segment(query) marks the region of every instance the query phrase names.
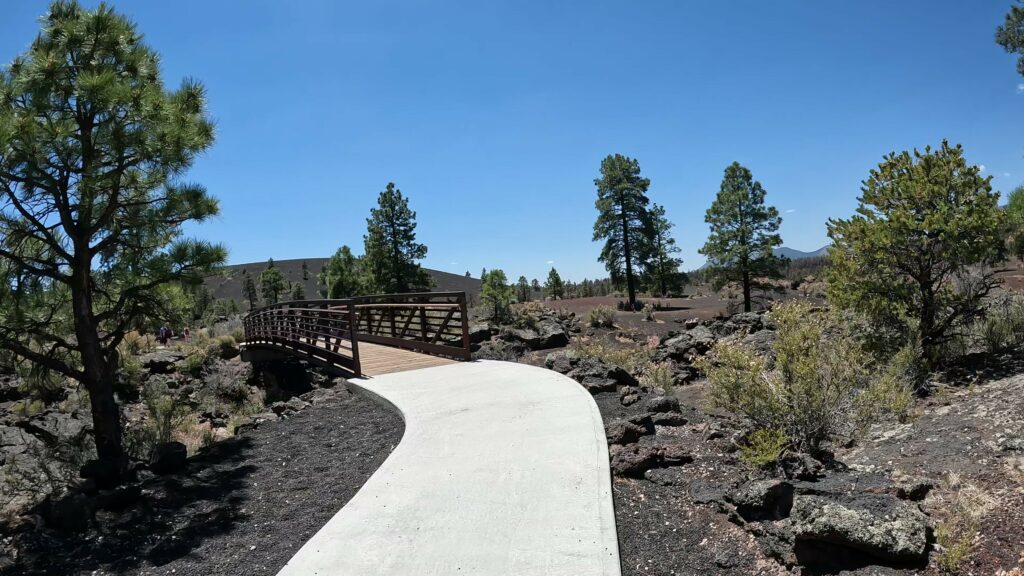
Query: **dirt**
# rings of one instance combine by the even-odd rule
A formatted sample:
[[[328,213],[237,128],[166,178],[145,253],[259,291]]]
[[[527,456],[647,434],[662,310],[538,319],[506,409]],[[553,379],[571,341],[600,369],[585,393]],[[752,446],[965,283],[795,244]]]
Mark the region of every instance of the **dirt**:
[[[58,537],[47,531],[29,531],[22,536],[30,566],[13,568],[5,574],[102,575],[151,575],[164,574],[210,576],[276,573],[312,535],[349,500],[399,443],[404,427],[399,414],[338,387],[332,398],[277,422],[267,422],[232,439],[216,444],[190,460],[186,473],[144,481],[141,499],[118,511],[99,511],[95,528],[78,537]]]

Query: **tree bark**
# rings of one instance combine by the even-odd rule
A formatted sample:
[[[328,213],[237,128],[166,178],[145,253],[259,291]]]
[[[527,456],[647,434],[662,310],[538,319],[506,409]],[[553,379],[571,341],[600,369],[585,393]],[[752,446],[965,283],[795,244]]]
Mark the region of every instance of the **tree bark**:
[[[632,271],[631,256],[631,249],[629,239],[629,234],[628,219],[623,207],[622,218],[624,258],[625,260],[626,275],[629,305],[631,311],[636,311],[636,298],[634,282]]]
[[[116,375],[101,345],[98,328],[92,308],[90,285],[90,262],[82,261],[77,265],[72,277],[72,305],[84,376],[83,384],[89,392],[97,456],[103,471],[97,480],[106,483],[115,484],[120,482],[126,467],[126,460],[122,444],[120,413],[114,395],[113,381]]]
[[[744,305],[744,312],[751,312],[751,298],[750,275],[749,270],[743,270],[742,278]]]

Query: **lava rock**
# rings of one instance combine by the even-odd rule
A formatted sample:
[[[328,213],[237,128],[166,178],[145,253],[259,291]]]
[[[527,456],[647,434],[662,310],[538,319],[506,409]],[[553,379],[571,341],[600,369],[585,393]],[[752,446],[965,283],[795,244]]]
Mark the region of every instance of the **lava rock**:
[[[485,324],[474,323],[469,326],[469,338],[471,344],[477,344],[482,343],[490,339],[493,335],[493,331],[489,325]]]
[[[776,480],[755,480],[744,484],[727,496],[727,500],[736,506],[737,513],[746,521],[776,520],[788,517],[793,506],[794,498],[794,487],[788,482]]]
[[[172,441],[156,445],[152,454],[149,465],[151,471],[157,474],[163,475],[172,474],[182,471],[185,467],[187,463],[187,447],[181,442]]]
[[[176,371],[176,364],[181,361],[187,356],[183,353],[175,350],[163,349],[148,353],[140,357],[141,366],[151,374],[168,374]]]
[[[856,550],[886,561],[907,562],[922,562],[927,560],[929,526],[927,518],[916,505],[905,502],[889,494],[858,494],[840,499],[835,499],[819,496],[796,496],[792,509],[794,534],[797,541],[812,541],[825,543]]]
[[[78,491],[71,491],[58,498],[49,500],[43,508],[43,518],[49,526],[61,532],[76,533],[85,532],[92,523],[94,515],[93,504],[90,498]]]
[[[685,485],[689,475],[683,468],[677,467],[669,467],[667,468],[652,468],[644,472],[644,478],[649,481],[664,486],[676,486]]]
[[[658,396],[648,399],[644,404],[644,409],[648,412],[657,413],[680,412],[680,405],[678,399],[666,396]]]
[[[824,467],[822,463],[807,454],[803,453],[786,452],[778,461],[778,467],[787,479],[806,480],[814,480],[820,477],[824,474]]]
[[[638,444],[630,444],[622,447],[617,446],[611,451],[611,462],[610,466],[613,474],[619,476],[627,477],[642,478],[646,471],[657,466],[661,460],[661,453],[657,447]]]
[[[566,374],[574,369],[580,360],[577,354],[571,350],[563,350],[550,353],[545,357],[545,366],[549,369],[553,370],[562,374]]]
[[[606,425],[606,437],[609,444],[625,445],[636,442],[642,436],[648,433],[643,427],[625,420],[613,420]]]

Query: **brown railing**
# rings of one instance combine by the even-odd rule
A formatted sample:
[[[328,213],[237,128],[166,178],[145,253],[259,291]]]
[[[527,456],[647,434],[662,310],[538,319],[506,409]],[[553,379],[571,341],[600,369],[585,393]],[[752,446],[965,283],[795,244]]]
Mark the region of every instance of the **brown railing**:
[[[466,297],[464,291],[366,296],[344,299],[282,302],[252,312],[243,319],[247,347],[263,346],[289,350],[322,364],[340,366],[360,376],[359,341],[403,348],[429,354],[466,360],[470,358]]]

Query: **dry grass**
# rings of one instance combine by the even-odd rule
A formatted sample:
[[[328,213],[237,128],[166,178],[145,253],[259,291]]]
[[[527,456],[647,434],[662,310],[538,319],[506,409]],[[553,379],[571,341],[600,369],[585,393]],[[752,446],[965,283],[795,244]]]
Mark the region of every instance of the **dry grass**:
[[[950,474],[946,477],[944,494],[939,496],[940,500],[938,507],[944,514],[935,527],[936,543],[940,551],[937,562],[939,569],[946,574],[959,574],[980,538],[981,519],[994,504],[994,499],[988,494],[972,484],[964,482],[955,474]]]

